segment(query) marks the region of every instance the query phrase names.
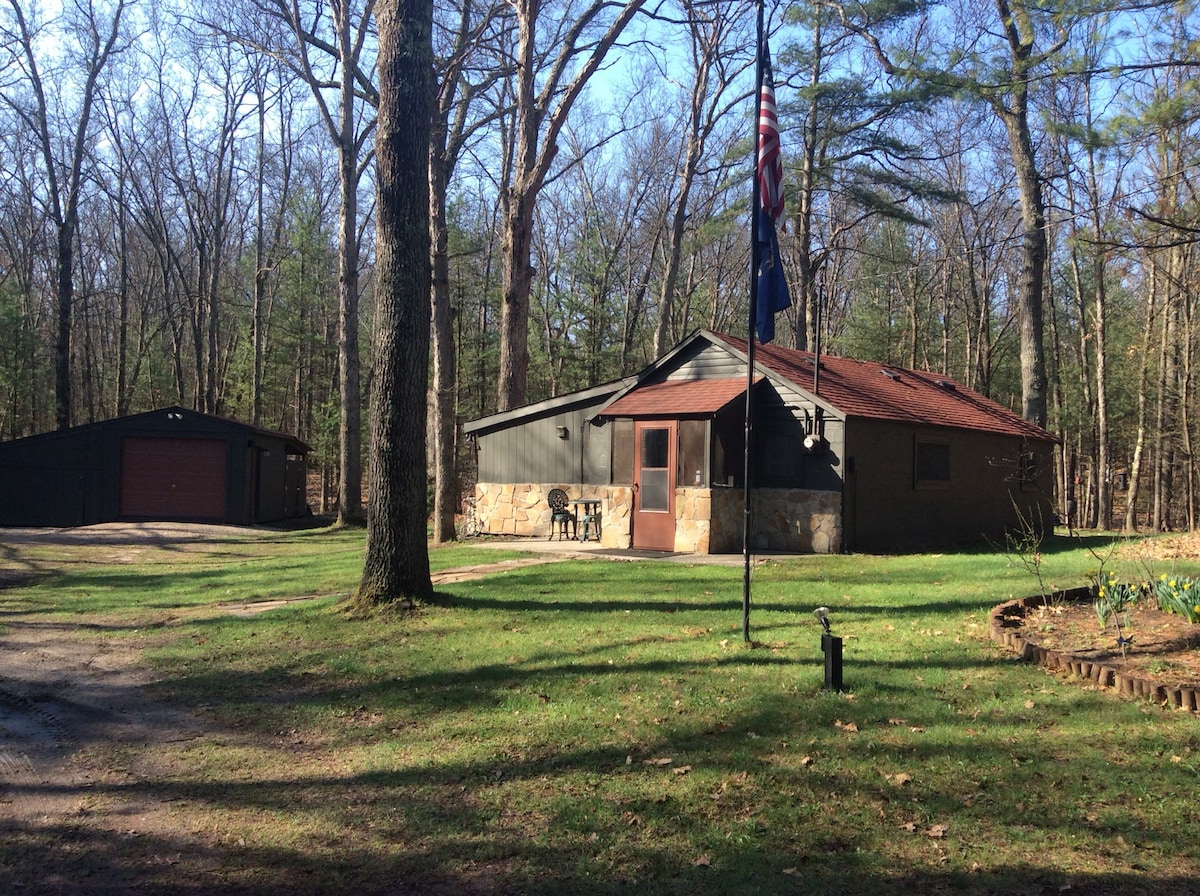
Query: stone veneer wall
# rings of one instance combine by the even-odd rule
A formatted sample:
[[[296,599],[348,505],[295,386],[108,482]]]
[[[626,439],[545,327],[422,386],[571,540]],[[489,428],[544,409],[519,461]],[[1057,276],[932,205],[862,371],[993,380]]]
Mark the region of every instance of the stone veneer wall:
[[[546,499],[549,491],[556,487],[564,488],[570,499],[593,498],[601,500],[601,544],[606,547],[624,549],[630,547],[632,499],[632,491],[629,487],[607,486],[589,486],[525,483],[477,483],[475,490],[476,506],[475,511],[481,534],[550,538],[551,512]]]
[[[553,484],[477,483],[476,488],[476,516],[483,534],[549,538],[551,513],[545,497],[553,487],[563,487],[571,499],[596,498],[602,501],[601,545],[622,550],[631,547],[633,490],[626,486],[557,486]],[[760,489],[753,492],[753,517],[757,530],[752,549],[799,553],[840,553],[842,546],[841,495],[837,492],[803,490]],[[738,489],[677,488],[675,551],[701,553],[736,553],[742,551],[742,491]]]
[[[757,489],[752,492],[752,520],[756,531],[751,544],[751,549],[796,553],[833,554],[842,551],[842,497],[840,492],[796,489]],[[710,491],[711,520],[708,538],[708,553],[734,553],[742,551],[743,493],[741,489],[717,488]]]

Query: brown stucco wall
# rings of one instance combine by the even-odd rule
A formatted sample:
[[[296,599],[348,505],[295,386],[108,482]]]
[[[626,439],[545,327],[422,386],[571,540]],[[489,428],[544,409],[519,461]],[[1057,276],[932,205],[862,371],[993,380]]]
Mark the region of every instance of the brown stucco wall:
[[[1003,539],[1005,531],[1019,525],[1017,506],[1025,516],[1051,526],[1052,444],[1047,442],[1025,443],[1018,439],[969,430],[924,428],[852,419],[847,426],[848,465],[852,463],[854,472],[848,475],[847,500],[855,505],[847,508],[847,548],[852,551],[873,552]],[[914,481],[915,448],[917,439],[939,441],[949,446],[950,478],[943,487],[921,486]],[[1035,453],[1037,476],[1035,483],[1021,483],[1017,460],[1023,449]]]

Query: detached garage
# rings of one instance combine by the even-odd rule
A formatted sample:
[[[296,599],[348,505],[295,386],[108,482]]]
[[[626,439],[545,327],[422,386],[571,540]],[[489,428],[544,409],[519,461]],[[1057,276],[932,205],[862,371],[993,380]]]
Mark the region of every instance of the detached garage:
[[[0,443],[0,526],[74,526],[113,521],[186,521],[240,524],[268,523],[306,515],[305,470],[306,445],[290,435],[176,407],[169,408]]]

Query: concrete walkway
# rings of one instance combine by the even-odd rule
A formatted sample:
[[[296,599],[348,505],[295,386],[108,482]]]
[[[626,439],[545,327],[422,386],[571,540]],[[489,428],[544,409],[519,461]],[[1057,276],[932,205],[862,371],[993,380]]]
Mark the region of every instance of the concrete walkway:
[[[629,549],[608,548],[595,541],[583,542],[575,540],[549,540],[538,537],[496,537],[483,536],[476,538],[468,538],[462,543],[475,547],[534,552],[547,558],[560,559],[600,559],[629,561],[655,560],[697,565],[742,566],[744,561],[742,553],[726,554],[702,554],[687,552],[665,552]],[[752,555],[752,563],[759,564],[769,559],[795,555],[768,553]]]

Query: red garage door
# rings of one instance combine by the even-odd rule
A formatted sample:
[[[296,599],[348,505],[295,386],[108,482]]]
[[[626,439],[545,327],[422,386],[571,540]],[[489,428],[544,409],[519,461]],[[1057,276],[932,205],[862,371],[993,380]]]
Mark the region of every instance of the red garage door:
[[[122,446],[121,515],[171,519],[224,520],[227,513],[226,501],[227,489],[226,469],[228,444],[225,440],[154,437],[125,437]]]

